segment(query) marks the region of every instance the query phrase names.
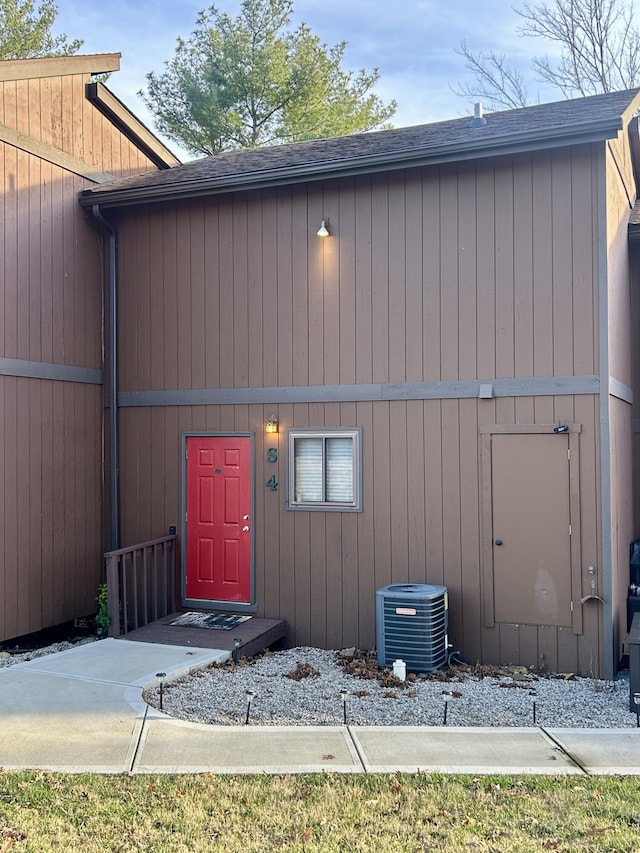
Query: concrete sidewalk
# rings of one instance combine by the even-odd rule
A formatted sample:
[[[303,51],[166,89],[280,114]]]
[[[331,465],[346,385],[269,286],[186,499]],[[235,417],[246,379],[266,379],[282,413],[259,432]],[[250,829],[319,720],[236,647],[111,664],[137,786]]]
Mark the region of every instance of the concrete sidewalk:
[[[321,726],[210,726],[174,720],[147,706],[140,697],[144,686],[156,682],[156,672],[166,672],[166,682],[230,656],[226,651],[149,644],[107,639],[0,670],[0,765],[6,770],[34,768],[76,773],[298,773],[317,772],[366,773],[430,771],[477,774],[613,774],[640,775],[640,729],[586,729]]]

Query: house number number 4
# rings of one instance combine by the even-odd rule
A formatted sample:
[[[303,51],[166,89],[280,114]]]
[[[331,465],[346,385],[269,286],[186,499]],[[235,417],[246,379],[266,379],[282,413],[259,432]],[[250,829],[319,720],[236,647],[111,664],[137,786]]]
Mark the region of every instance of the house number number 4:
[[[278,458],[278,453],[277,448],[269,448],[267,451],[267,461],[270,463],[275,463]],[[266,482],[265,486],[272,491],[276,491],[278,487],[278,483],[274,474]]]

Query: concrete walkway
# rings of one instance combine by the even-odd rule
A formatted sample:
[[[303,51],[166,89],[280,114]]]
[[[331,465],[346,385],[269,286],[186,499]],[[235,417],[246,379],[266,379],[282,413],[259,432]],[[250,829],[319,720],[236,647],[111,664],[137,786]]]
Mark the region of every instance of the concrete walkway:
[[[0,670],[0,765],[6,770],[34,768],[76,773],[305,773],[318,771],[360,773],[436,771],[446,773],[493,774],[615,774],[640,775],[640,729],[586,729],[320,726],[208,726],[171,719],[146,705],[141,698],[142,689],[163,670],[166,682],[229,657],[229,652],[106,639]]]

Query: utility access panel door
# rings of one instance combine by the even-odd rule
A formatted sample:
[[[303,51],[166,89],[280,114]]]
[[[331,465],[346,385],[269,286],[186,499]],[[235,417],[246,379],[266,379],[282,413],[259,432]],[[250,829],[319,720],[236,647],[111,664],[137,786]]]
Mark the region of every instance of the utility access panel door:
[[[252,526],[251,511],[251,439],[247,437],[225,436],[200,436],[187,438],[186,589],[186,598],[211,601],[251,603]]]
[[[543,434],[493,434],[491,446],[492,466],[493,575],[496,622],[570,627],[572,623],[571,600],[571,554],[569,450],[569,435]]]

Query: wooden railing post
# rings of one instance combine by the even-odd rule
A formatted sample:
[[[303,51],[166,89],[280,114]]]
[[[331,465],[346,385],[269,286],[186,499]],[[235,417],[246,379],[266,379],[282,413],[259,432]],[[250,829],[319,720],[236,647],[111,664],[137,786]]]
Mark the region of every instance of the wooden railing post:
[[[119,573],[118,569],[119,565],[119,558],[116,551],[107,555],[106,564],[107,598],[107,605],[109,620],[109,624],[108,637],[117,637],[121,635],[120,616],[120,592]]]

